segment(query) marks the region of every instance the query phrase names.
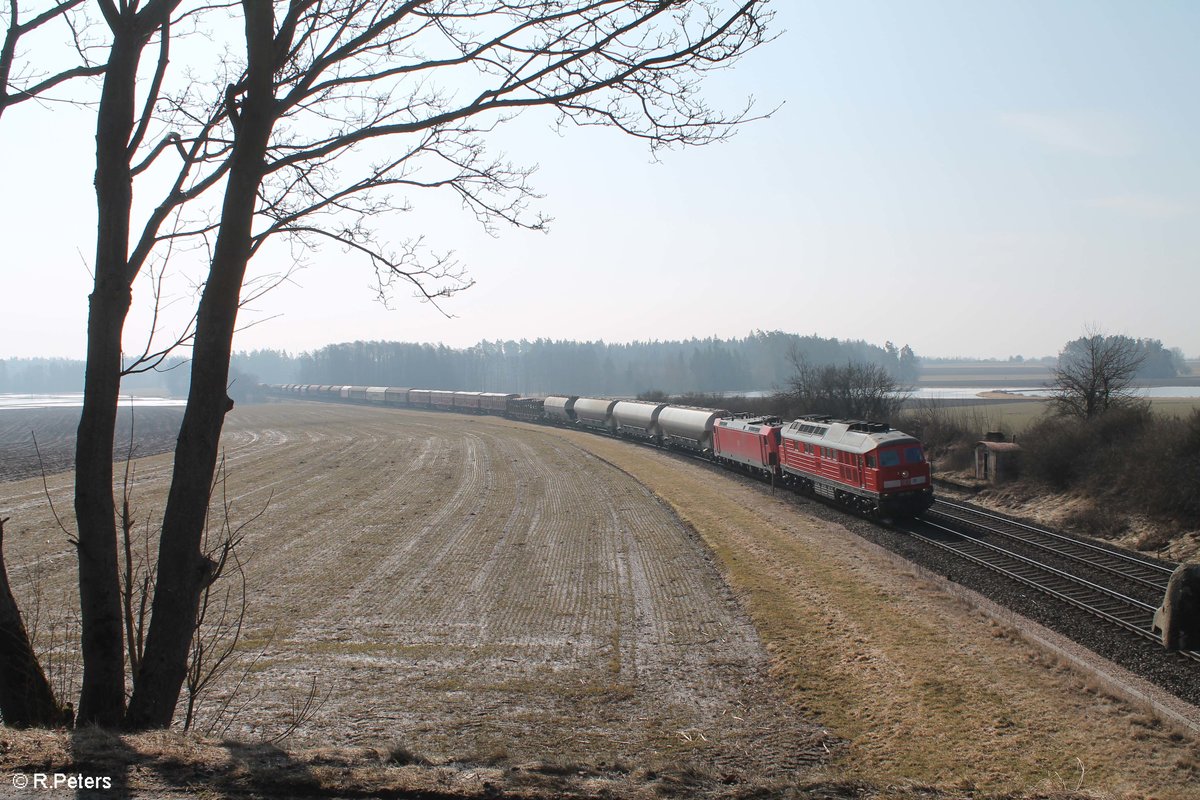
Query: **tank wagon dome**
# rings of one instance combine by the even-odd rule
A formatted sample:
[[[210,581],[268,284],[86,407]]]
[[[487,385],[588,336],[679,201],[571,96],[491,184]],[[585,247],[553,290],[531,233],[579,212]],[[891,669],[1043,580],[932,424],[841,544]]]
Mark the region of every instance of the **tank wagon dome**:
[[[578,398],[577,396],[556,396],[552,395],[546,397],[544,401],[544,412],[550,419],[558,421],[573,421],[575,418],[574,405]]]

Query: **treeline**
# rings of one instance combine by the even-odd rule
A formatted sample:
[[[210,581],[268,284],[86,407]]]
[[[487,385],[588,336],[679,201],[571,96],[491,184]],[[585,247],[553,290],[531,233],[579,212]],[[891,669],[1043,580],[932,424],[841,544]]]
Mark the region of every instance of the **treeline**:
[[[919,361],[911,349],[810,336],[757,331],[744,338],[618,343],[565,341],[548,339],[484,342],[461,350],[440,345],[394,342],[359,342],[332,345],[296,357],[295,383],[417,386],[469,391],[511,391],[530,394],[556,392],[634,395],[654,389],[671,393],[696,392],[768,391],[786,384],[796,369],[796,358],[815,365],[853,362],[879,365],[902,382],[915,381]],[[253,363],[239,360],[239,367],[254,373]]]
[[[230,394],[239,401],[258,383],[296,383],[409,386],[469,391],[509,391],[529,394],[563,392],[630,396],[654,390],[675,394],[694,392],[768,392],[788,385],[801,364],[810,367],[853,363],[877,366],[903,385],[916,381],[920,363],[912,348],[794,334],[756,331],[743,338],[615,343],[556,340],[485,341],[467,348],[407,342],[358,342],[328,345],[315,351],[293,355],[276,349],[236,353],[231,360]],[[84,362],[64,359],[25,359],[0,362],[0,393],[81,392]],[[179,397],[187,394],[190,365],[181,357],[166,361],[161,371],[125,377],[122,388],[160,387]]]
[[[1134,378],[1138,380],[1158,380],[1188,375],[1190,371],[1185,362],[1187,357],[1179,347],[1168,348],[1158,339],[1129,337],[1121,335],[1105,337],[1125,343],[1140,361]],[[1056,365],[1061,357],[1061,352],[1059,356],[1047,356],[1036,358],[1026,358],[1018,354],[1005,359],[990,358],[986,359],[964,357],[928,357],[921,359],[928,365],[991,364],[1037,364]],[[1072,346],[1073,342],[1064,349],[1064,354]]]
[[[82,360],[59,358],[14,358],[0,360],[0,394],[58,394],[81,393],[83,389],[85,364]],[[121,383],[124,390],[160,387],[164,386],[164,379],[159,373],[149,372],[127,376]]]

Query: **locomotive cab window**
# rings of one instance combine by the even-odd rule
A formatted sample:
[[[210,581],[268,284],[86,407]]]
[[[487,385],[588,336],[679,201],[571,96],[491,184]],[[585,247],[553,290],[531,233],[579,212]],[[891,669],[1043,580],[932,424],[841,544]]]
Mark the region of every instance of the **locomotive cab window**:
[[[921,448],[917,446],[911,446],[905,448],[904,454],[906,463],[911,464],[919,464],[924,460]]]
[[[900,451],[893,449],[889,450],[881,450],[879,454],[880,465],[884,467],[892,467],[900,465]]]
[[[876,458],[874,454],[867,454],[866,457],[866,466],[869,468],[876,468]]]

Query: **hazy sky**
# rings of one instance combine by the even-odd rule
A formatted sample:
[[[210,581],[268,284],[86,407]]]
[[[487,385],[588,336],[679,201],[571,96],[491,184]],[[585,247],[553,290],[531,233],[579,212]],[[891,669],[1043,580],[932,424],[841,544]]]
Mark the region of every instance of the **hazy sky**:
[[[312,349],[331,342],[374,338],[470,345],[481,339],[560,338],[618,341],[744,335],[757,328],[911,345],[920,356],[1051,355],[1091,323],[1111,333],[1150,337],[1200,356],[1200,145],[1200,2],[798,2],[779,0],[775,25],[783,35],[711,83],[709,97],[730,108],[752,93],[763,111],[783,103],[773,118],[747,126],[727,144],[666,153],[653,164],[644,145],[609,129],[552,133],[548,114],[529,113],[493,141],[516,162],[540,167],[533,180],[554,223],[548,235],[508,229],[491,239],[450,196],[411,194],[416,212],[388,219],[384,230],[396,240],[422,234],[433,248],[454,250],[478,284],[445,305],[453,320],[399,292],[390,311],[375,301],[368,265],[331,247],[310,256],[308,267],[243,313],[237,348]],[[95,211],[91,187],[94,132],[88,113],[26,104],[0,118],[0,220],[0,357],[43,355],[81,357],[84,351]],[[179,280],[167,288],[180,310],[191,300]],[[286,262],[260,259],[258,274],[283,269]]]

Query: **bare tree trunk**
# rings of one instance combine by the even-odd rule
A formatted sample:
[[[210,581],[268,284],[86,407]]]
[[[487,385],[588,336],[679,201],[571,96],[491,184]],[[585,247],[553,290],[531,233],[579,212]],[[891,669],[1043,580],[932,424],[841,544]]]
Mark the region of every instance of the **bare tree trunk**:
[[[252,224],[265,162],[267,144],[275,120],[273,86],[274,21],[271,5],[253,0],[243,0],[249,61],[243,102],[237,103],[231,86],[229,112],[235,123],[236,140],[210,272],[198,308],[189,397],[175,453],[174,468],[160,542],[158,575],[145,649],[125,724],[132,730],[170,726],[186,674],[190,642],[195,628],[200,596],[212,576],[213,565],[201,548],[224,416],[232,406],[226,393],[231,350],[243,279],[251,252]]]
[[[96,188],[98,217],[94,288],[89,300],[88,345],[83,407],[77,436],[75,506],[78,535],[79,577],[82,630],[83,679],[78,721],[111,727],[119,725],[124,712],[125,680],[113,481],[114,434],[121,373],[121,338],[131,301],[128,247],[132,186],[127,149],[134,125],[136,72],[145,37],[118,26],[115,30],[98,114]]]
[[[3,553],[3,529],[6,519],[0,519],[0,712],[6,725],[14,727],[51,726],[70,723],[69,715],[60,708],[33,649],[19,609],[10,588]]]

